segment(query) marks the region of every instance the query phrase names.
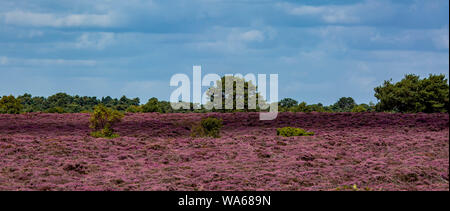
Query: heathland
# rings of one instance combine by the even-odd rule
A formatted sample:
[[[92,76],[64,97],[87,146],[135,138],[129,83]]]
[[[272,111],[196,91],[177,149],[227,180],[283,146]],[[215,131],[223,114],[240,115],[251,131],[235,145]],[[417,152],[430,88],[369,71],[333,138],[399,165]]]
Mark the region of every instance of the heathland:
[[[259,121],[257,113],[239,113],[175,114],[143,113],[129,113],[114,127],[120,137],[111,139],[90,137],[89,114],[50,114],[44,113],[12,114],[0,114],[0,190],[445,190],[449,191],[449,114],[438,114],[358,113],[280,113],[275,121]],[[208,116],[224,120],[219,138],[205,137],[191,137],[191,126]],[[277,128],[286,126],[299,127],[314,132],[314,136],[277,137]]]

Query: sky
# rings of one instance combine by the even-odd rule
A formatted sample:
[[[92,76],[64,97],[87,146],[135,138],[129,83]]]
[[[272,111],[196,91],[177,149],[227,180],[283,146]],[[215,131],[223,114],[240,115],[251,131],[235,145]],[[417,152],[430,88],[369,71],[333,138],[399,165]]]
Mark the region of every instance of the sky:
[[[279,74],[279,99],[288,97],[309,103],[333,104],[341,97],[353,97],[357,103],[376,102],[373,88],[390,79],[398,81],[406,74],[414,73],[423,77],[432,74],[445,74],[448,79],[449,65],[449,1],[445,0],[295,0],[130,0],[124,1],[102,0],[58,1],[44,0],[14,1],[0,0],[0,95],[29,93],[35,96],[48,96],[62,91],[72,95],[126,97],[139,97],[144,104],[151,96],[167,101],[175,87],[169,87],[170,78],[176,73],[184,73],[192,77],[192,65],[201,65],[203,73],[230,74]]]

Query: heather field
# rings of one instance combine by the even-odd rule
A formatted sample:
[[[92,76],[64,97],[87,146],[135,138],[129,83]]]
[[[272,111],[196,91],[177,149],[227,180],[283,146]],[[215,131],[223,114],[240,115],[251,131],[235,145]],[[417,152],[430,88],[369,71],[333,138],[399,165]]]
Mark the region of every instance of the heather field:
[[[115,128],[121,137],[114,139],[93,138],[89,136],[89,114],[59,114],[32,113],[17,115],[0,115],[0,190],[338,190],[355,185],[360,189],[377,190],[449,190],[449,114],[397,114],[375,113],[280,113],[276,121],[259,121],[257,113],[160,114],[156,113],[136,114],[127,114]],[[222,138],[190,138],[190,128],[192,124],[207,116],[223,118]],[[316,133],[313,137],[276,137],[276,129],[285,126],[299,127]]]

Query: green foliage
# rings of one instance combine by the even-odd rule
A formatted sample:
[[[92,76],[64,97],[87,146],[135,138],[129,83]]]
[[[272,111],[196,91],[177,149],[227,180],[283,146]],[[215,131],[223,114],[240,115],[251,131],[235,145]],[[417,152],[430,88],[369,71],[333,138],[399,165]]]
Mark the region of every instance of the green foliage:
[[[125,95],[118,99],[109,97],[109,96],[98,99],[96,97],[78,96],[79,95],[71,96],[65,93],[58,93],[47,98],[43,97],[33,97],[29,94],[25,94],[16,98],[13,96],[5,96],[1,98],[0,107],[0,113],[42,112],[59,113],[69,113],[92,112],[95,106],[102,104],[106,107],[115,110],[134,113],[139,112],[181,113],[192,112],[201,113],[210,112],[204,107],[214,102],[214,98],[213,93],[222,91],[222,109],[214,109],[211,111],[228,112],[255,111],[260,111],[259,101],[266,105],[268,104],[260,96],[252,82],[233,76],[225,76],[217,83],[218,85],[208,89],[209,101],[206,105],[199,105],[187,102],[183,102],[189,104],[191,109],[179,110],[173,110],[170,103],[166,101],[160,101],[156,98],[151,98],[146,104],[141,106],[139,98],[128,99]],[[375,96],[379,102],[375,106],[373,103],[357,105],[352,97],[342,97],[334,104],[330,106],[323,106],[321,103],[309,105],[305,102],[298,103],[295,99],[285,98],[279,102],[279,111],[284,112],[363,112],[367,111],[398,112],[412,113],[421,112],[429,113],[442,112],[448,112],[449,104],[449,85],[447,80],[444,75],[431,75],[427,78],[421,79],[415,75],[407,75],[400,82],[392,83],[393,80],[385,81],[383,85],[375,88]],[[238,84],[244,84],[244,109],[237,109],[237,90]],[[225,103],[227,99],[232,99],[233,105],[233,109],[225,109]],[[233,93],[225,94],[226,82],[233,87]],[[256,109],[249,109],[248,102],[252,102],[254,98],[257,102]],[[228,77],[229,80],[224,80]]]
[[[124,96],[119,99],[108,97],[110,96],[99,99],[95,97],[79,96],[78,95],[72,96],[65,93],[58,93],[47,98],[43,97],[33,97],[29,94],[25,94],[18,97],[23,107],[23,112],[40,112],[63,113],[74,113],[85,112],[87,111],[92,112],[95,106],[102,104],[109,108],[114,109],[120,111],[126,111],[129,107],[133,106],[134,108],[130,108],[132,111],[135,107],[134,106],[139,106],[140,102],[139,98],[130,99]]]
[[[159,101],[158,104],[159,104],[159,108],[161,113],[171,113],[175,112],[171,106],[170,102],[166,101]]]
[[[22,104],[23,112],[32,112],[32,109],[31,111],[28,105],[31,105],[33,100],[32,101],[32,96],[29,94],[25,94],[21,96],[18,96],[17,98],[20,102]]]
[[[222,93],[221,105],[222,103],[221,109],[213,109],[212,111],[228,112],[239,111],[260,111],[260,104],[265,105],[266,102],[260,94],[256,91],[257,87],[251,81],[247,81],[242,78],[237,77],[233,76],[225,76],[216,82],[217,86],[210,87],[207,91],[207,96],[209,97],[209,101],[207,105],[212,107],[215,103],[214,102],[214,93]],[[237,91],[239,86],[237,85],[242,83],[244,92],[243,96],[239,96]],[[227,100],[232,101],[232,109],[225,109]],[[249,102],[256,102],[255,109],[249,109]],[[226,87],[233,87],[233,93],[226,93]],[[236,109],[239,107],[242,107],[237,104],[241,102],[245,103],[242,105],[243,109]],[[216,108],[220,105],[215,105]]]
[[[299,128],[288,127],[284,127],[282,128],[278,128],[277,131],[277,135],[285,137],[298,136],[310,136],[314,135],[314,132],[309,132],[303,129]]]
[[[24,112],[42,112],[47,110],[48,108],[46,101],[46,98],[42,97],[32,97],[32,96],[28,94],[24,94],[24,95],[18,97],[18,99],[20,99],[22,104],[24,108]]]
[[[298,101],[295,100],[291,98],[286,98],[282,99],[279,103],[280,110],[281,109],[288,109],[290,108],[298,105]]]
[[[160,101],[156,98],[150,98],[147,103],[141,106],[142,113],[143,112],[147,112],[145,113],[152,112],[167,113],[171,113],[175,112],[172,108],[170,102],[164,101]],[[176,111],[179,112],[187,112],[183,110],[179,110],[181,111]],[[194,111],[192,108],[190,111]]]
[[[342,97],[334,104],[330,106],[325,106],[321,103],[308,105],[306,102],[296,103],[298,102],[290,98],[286,98],[279,102],[279,112],[303,112],[307,113],[312,112],[358,112],[371,111],[375,110],[375,106],[373,103],[357,105],[352,97]]]
[[[194,137],[211,137],[216,138],[220,137],[220,130],[222,127],[222,121],[223,120],[212,117],[208,117],[208,118],[203,119],[197,124],[192,127],[191,132],[191,136]]]
[[[297,105],[288,109],[287,111],[294,112],[307,112],[305,113],[312,112],[329,112],[330,110],[326,107],[324,107],[321,103],[317,104],[306,105],[308,104],[306,102],[302,102]]]
[[[131,113],[138,113],[143,112],[143,110],[141,106],[138,106],[132,105],[126,109],[126,112]]]
[[[334,112],[349,112],[356,106],[357,106],[353,98],[349,97],[342,97],[333,105],[331,107]]]
[[[46,112],[51,113],[66,113],[64,109],[64,108],[57,106],[55,107],[53,107],[46,110]]]
[[[142,106],[142,111],[146,113],[151,112],[161,112],[161,110],[159,106],[159,103],[157,98],[151,98],[151,100],[150,98],[146,104]]]
[[[371,112],[375,111],[375,107],[376,107],[374,103],[373,102],[369,102],[369,104],[363,104],[365,103],[358,105],[361,106],[367,110],[365,111]]]
[[[396,83],[392,83],[392,79],[388,81],[384,81],[384,84],[375,88],[375,97],[380,101],[376,106],[377,111],[399,112],[410,113],[423,112],[427,113],[442,112],[448,112],[449,102],[449,85],[447,80],[444,75],[434,75],[430,74],[428,78],[421,79],[416,75],[410,74],[405,76],[402,80]]]
[[[94,112],[91,114],[90,123],[90,127],[95,130],[91,133],[92,136],[97,137],[107,137],[111,138],[118,137],[118,135],[114,133],[113,127],[116,123],[120,122],[123,117],[123,114],[116,110],[113,110],[104,106],[104,105],[100,104],[94,108]]]
[[[12,95],[8,96],[3,96],[0,100],[0,113],[13,114],[19,114],[21,111],[23,106],[22,105],[19,99],[17,99],[13,96]]]
[[[357,105],[359,106],[356,106],[350,111],[353,112],[357,113],[362,112],[367,112],[367,108],[363,105]]]
[[[65,107],[73,102],[73,98],[69,95],[65,93],[58,93],[56,94],[51,96],[47,98],[47,103],[49,106],[49,108],[60,107]]]
[[[114,132],[112,129],[108,128],[105,128],[98,131],[94,131],[90,133],[91,136],[95,138],[106,138],[111,139],[119,137],[119,135],[115,133]]]

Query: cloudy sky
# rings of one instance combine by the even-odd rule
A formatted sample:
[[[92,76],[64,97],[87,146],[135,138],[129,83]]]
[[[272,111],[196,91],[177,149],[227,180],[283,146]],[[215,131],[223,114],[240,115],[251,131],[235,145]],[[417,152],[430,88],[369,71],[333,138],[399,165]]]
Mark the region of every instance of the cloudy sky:
[[[335,0],[147,0],[114,1],[110,0],[88,0],[74,1],[64,0],[16,1],[0,0],[0,95],[29,93],[35,96],[46,96],[59,92],[91,96],[140,97],[143,103],[150,97],[168,100],[173,88],[169,88],[170,77],[177,72],[192,75],[192,65],[202,65],[204,73],[216,73],[222,75],[226,73],[279,73],[279,98],[289,97],[310,103],[333,104],[341,96],[351,96],[359,103],[375,101],[373,88],[387,79],[400,80],[407,72],[426,76],[431,73],[445,73],[448,78],[449,64],[449,1],[445,0]]]

